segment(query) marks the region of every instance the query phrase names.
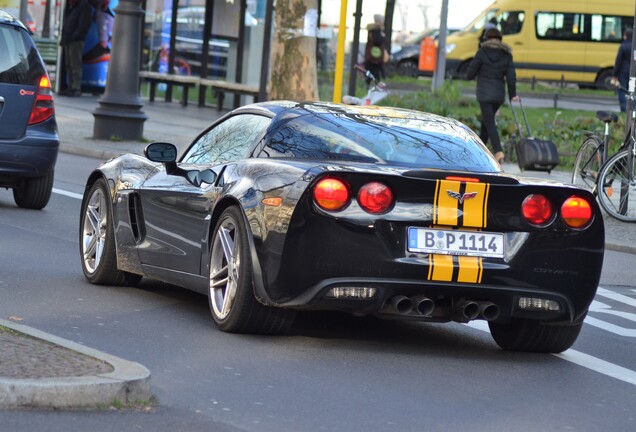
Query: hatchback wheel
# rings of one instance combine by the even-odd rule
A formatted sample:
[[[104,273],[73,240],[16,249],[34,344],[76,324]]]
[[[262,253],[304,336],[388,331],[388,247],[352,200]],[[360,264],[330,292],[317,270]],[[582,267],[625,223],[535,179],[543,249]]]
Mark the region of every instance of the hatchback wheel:
[[[52,191],[54,176],[54,171],[52,170],[45,174],[44,176],[24,179],[19,187],[13,189],[14,202],[21,208],[34,209],[39,210],[43,208],[48,204]]]
[[[84,198],[82,204],[79,236],[81,261],[84,274],[88,281],[94,284],[107,285],[121,285],[138,281],[140,276],[118,270],[111,208],[108,199],[108,193],[104,179],[99,179],[92,186]]]
[[[216,225],[211,246],[210,263],[209,291],[208,295],[210,309],[216,325],[222,330],[228,332],[270,334],[280,333],[288,329],[292,324],[296,311],[286,309],[264,306],[255,299],[253,288],[253,274],[248,241],[241,211],[238,207],[230,207],[223,212]]]

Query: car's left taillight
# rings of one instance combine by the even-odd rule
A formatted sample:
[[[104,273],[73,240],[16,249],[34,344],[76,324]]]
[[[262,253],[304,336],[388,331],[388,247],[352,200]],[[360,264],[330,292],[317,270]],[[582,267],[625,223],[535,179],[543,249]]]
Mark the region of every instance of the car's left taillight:
[[[28,124],[33,125],[47,120],[53,116],[54,112],[54,107],[52,95],[52,91],[50,81],[47,75],[43,75],[40,80],[37,93],[31,113]]]

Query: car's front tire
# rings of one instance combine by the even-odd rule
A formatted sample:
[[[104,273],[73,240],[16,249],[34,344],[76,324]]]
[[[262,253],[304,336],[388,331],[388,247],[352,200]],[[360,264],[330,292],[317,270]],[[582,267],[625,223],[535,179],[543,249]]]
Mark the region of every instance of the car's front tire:
[[[286,331],[291,326],[296,312],[292,310],[265,306],[256,300],[253,289],[253,272],[247,235],[241,211],[238,207],[234,206],[226,209],[221,215],[216,225],[211,243],[209,289],[208,296],[210,309],[215,323],[222,331],[238,333],[276,334]]]
[[[573,345],[577,338],[583,325],[583,321],[573,324],[557,324],[543,323],[537,320],[523,319],[516,319],[500,323],[493,321],[489,323],[491,335],[497,344],[502,348],[506,350],[528,352],[559,353],[568,349]]]
[[[102,285],[117,285],[132,284],[139,280],[140,276],[118,270],[111,207],[109,203],[107,187],[104,179],[99,179],[90,188],[83,201],[81,211],[79,237],[82,269],[86,278],[90,283]]]
[[[23,208],[39,210],[45,207],[48,203],[52,192],[54,176],[54,171],[52,169],[44,175],[39,177],[27,178],[22,181],[19,187],[13,189],[14,202],[20,207]]]

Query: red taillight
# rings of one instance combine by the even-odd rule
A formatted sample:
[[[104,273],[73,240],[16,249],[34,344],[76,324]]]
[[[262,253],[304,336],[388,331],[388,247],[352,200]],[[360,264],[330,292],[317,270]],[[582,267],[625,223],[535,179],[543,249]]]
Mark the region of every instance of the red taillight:
[[[572,196],[565,201],[561,208],[561,216],[566,224],[570,227],[575,228],[582,228],[588,225],[592,218],[592,209],[590,203],[582,197]]]
[[[28,124],[31,125],[42,122],[52,117],[54,113],[54,108],[51,87],[49,79],[45,74],[40,80],[39,87]]]
[[[371,182],[363,185],[358,194],[358,204],[366,211],[373,214],[379,214],[387,212],[393,204],[393,194],[390,188],[385,184],[378,182]]]
[[[553,213],[552,206],[549,201],[544,195],[534,194],[529,196],[523,201],[522,208],[522,214],[527,221],[534,225],[543,225],[551,220]]]
[[[350,195],[348,185],[342,180],[335,178],[324,178],[315,185],[313,192],[315,201],[318,206],[325,210],[332,211],[336,211],[342,209],[349,203]]]

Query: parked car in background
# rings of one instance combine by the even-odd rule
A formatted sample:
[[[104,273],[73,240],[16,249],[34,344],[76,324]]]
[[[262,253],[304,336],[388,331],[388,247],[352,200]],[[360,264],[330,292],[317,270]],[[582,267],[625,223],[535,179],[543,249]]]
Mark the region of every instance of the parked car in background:
[[[439,29],[429,29],[407,38],[401,44],[393,44],[391,58],[388,65],[389,71],[402,75],[409,76],[417,76],[421,74],[418,68],[421,42],[427,37],[431,37],[436,41],[439,36]],[[449,28],[447,34],[449,35],[461,30],[457,28]]]
[[[49,200],[53,186],[54,170],[59,148],[59,141],[50,81],[43,61],[26,27],[7,12],[0,11],[0,187],[12,189],[14,198],[17,205],[24,208],[39,209],[45,207]]]
[[[88,177],[81,206],[79,245],[83,273],[90,283],[109,285],[133,283],[143,277],[164,281],[205,294],[214,322],[223,332],[280,333],[291,326],[296,310],[331,310],[391,319],[434,322],[486,320],[496,343],[508,350],[559,352],[568,349],[576,339],[598,286],[604,254],[604,227],[601,212],[591,192],[572,185],[513,176],[503,171],[473,130],[455,120],[411,110],[312,102],[271,101],[239,107],[202,131],[180,157],[175,146],[164,142],[148,144],[144,156],[127,154],[104,163]]]

